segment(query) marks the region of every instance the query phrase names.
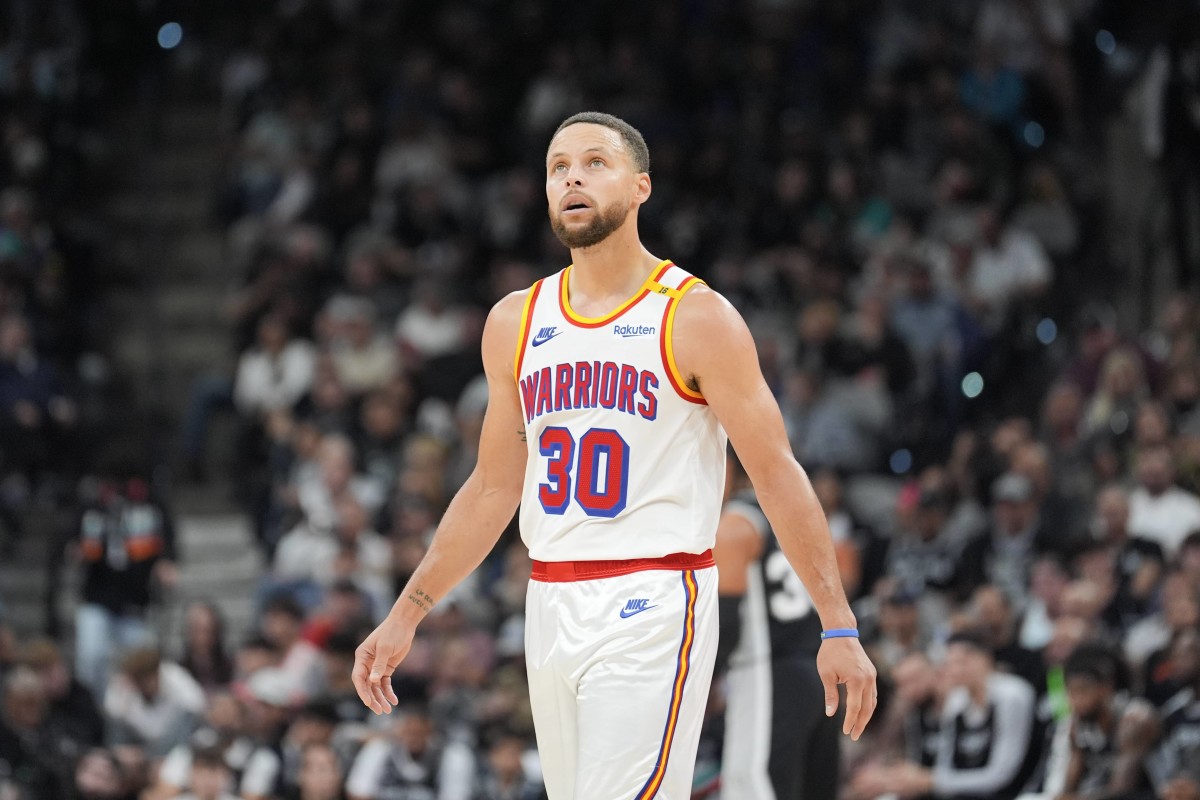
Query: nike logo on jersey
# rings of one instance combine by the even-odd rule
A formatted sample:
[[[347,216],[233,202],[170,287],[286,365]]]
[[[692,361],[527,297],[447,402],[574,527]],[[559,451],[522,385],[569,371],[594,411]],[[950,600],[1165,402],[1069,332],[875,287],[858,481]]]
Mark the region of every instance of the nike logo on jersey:
[[[627,603],[625,607],[620,613],[620,618],[627,618],[644,611],[658,607],[648,605],[649,599],[630,599]]]
[[[542,327],[532,340],[532,346],[537,347],[564,333],[564,331],[558,331],[556,326]]]

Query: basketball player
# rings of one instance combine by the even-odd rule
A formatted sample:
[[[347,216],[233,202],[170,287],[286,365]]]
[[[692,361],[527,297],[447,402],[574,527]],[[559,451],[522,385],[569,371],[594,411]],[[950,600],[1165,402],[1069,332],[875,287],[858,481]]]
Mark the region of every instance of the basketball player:
[[[836,720],[822,713],[822,680],[815,665],[821,643],[821,624],[807,590],[787,560],[753,491],[748,487],[738,457],[729,456],[727,486],[731,496],[722,511],[713,554],[719,570],[718,586],[721,635],[718,660],[723,670],[727,661],[725,735],[722,759],[721,789],[730,797],[769,800],[836,800],[839,789],[839,749]]]
[[[818,656],[827,715],[836,712],[839,682],[848,686],[844,732],[857,739],[876,708],[875,672],[857,640],[856,623],[840,585],[830,534],[810,483],[792,455],[777,405],[759,370],[754,343],[743,320],[726,300],[676,265],[651,254],[637,236],[637,210],[651,195],[648,152],[640,132],[611,115],[587,112],[566,119],[552,137],[545,162],[551,227],[572,253],[573,265],[497,302],[485,325],[482,348],[489,395],[475,471],[451,501],[429,550],[388,616],[358,649],[353,676],[361,698],[375,713],[386,713],[398,702],[388,680],[411,646],[416,626],[435,604],[482,562],[519,505],[521,534],[534,561],[526,612],[526,657],[537,739],[550,800],[687,798],[717,644],[717,578],[711,554],[722,499],[726,433],[740,455],[790,563],[807,584],[827,637]]]

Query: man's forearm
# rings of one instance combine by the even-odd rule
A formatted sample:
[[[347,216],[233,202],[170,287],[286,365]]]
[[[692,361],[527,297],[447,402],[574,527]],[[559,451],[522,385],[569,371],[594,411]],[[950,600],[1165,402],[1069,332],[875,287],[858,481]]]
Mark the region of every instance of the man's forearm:
[[[486,490],[474,474],[455,495],[442,519],[429,549],[396,601],[390,613],[418,622],[447,594],[482,563],[511,519],[520,499],[519,487],[515,490]]]
[[[757,497],[773,528],[781,548],[808,591],[824,629],[856,627],[856,620],[849,606],[841,581],[834,547],[825,516],[805,471],[794,461],[787,465],[773,470],[766,480],[754,481]]]

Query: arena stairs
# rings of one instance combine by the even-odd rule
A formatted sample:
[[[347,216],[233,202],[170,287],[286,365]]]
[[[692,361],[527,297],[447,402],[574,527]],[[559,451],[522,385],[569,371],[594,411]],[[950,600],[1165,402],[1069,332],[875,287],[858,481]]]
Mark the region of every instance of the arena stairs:
[[[264,566],[248,520],[232,501],[232,485],[222,475],[231,455],[214,446],[210,451],[209,482],[201,485],[185,481],[179,458],[179,429],[193,382],[201,376],[233,369],[229,326],[221,318],[221,306],[237,276],[225,265],[223,229],[212,214],[223,165],[219,102],[201,90],[187,89],[187,75],[174,75],[121,121],[112,136],[115,186],[108,209],[112,249],[105,301],[110,371],[125,383],[129,406],[118,426],[134,431],[155,470],[153,478],[168,500],[176,520],[180,580],[174,590],[164,592],[153,618],[167,652],[178,652],[183,610],[192,599],[212,600],[224,615],[230,643],[243,638],[254,621],[254,591]],[[15,553],[0,560],[0,594],[7,618],[21,638],[50,630],[69,643],[80,584],[78,565],[46,566],[73,521],[68,502],[37,502]],[[231,420],[216,417],[210,432],[213,445],[232,440]]]

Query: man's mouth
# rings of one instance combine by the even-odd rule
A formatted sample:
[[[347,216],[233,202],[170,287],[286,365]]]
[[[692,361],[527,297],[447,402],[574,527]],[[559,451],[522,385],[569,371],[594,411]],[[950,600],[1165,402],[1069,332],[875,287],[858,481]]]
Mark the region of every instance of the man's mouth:
[[[583,211],[591,208],[590,204],[586,199],[578,197],[572,197],[564,200],[561,210],[563,213],[567,213]]]

